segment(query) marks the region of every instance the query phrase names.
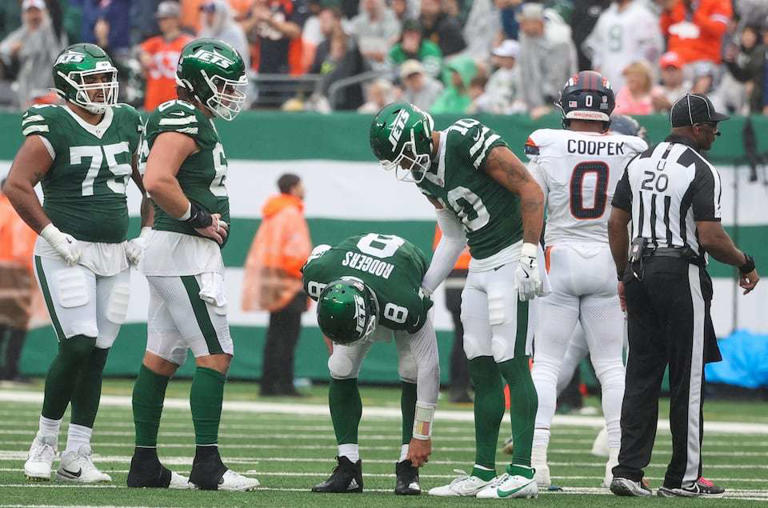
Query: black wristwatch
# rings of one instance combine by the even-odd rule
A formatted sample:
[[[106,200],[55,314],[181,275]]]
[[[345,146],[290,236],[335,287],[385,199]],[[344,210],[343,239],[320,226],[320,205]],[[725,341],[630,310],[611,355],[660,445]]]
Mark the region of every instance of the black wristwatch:
[[[739,266],[739,270],[741,274],[745,275],[755,270],[755,265],[754,258],[745,252],[742,254],[744,254],[746,261],[743,265]]]

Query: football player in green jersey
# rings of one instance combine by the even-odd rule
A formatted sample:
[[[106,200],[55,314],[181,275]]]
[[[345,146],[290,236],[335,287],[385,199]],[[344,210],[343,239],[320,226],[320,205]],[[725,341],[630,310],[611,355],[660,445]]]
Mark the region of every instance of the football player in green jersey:
[[[537,259],[541,250],[538,246],[543,220],[543,195],[532,176],[499,136],[476,120],[462,119],[440,132],[434,130],[432,117],[408,103],[386,105],[375,117],[370,128],[370,142],[374,154],[386,169],[394,169],[398,178],[413,181],[437,209],[437,222],[444,233],[421,285],[430,294],[447,277],[466,242],[470,248],[471,259],[468,277],[462,295],[462,321],[464,328],[464,348],[469,360],[470,374],[475,390],[476,457],[472,473],[459,477],[448,485],[429,490],[432,496],[535,497],[538,492],[530,460],[537,400],[528,365],[532,345],[527,329],[528,301],[545,292],[546,275],[540,272]],[[505,473],[496,478],[495,458],[499,427],[504,415],[503,386],[506,382],[510,385],[512,430],[515,444],[514,456]]]
[[[177,69],[178,99],[161,104],[148,118],[142,156],[146,157],[144,183],[155,205],[155,218],[141,266],[150,287],[147,348],[133,392],[133,405],[136,445],[127,480],[128,487],[172,487],[174,474],[160,464],[157,452],[157,437],[167,383],[191,350],[195,357],[196,367],[190,392],[190,403],[195,432],[196,452],[188,482],[198,488],[209,490],[252,490],[259,484],[258,480],[237,474],[222,463],[217,445],[224,386],[233,351],[227,316],[224,280],[224,266],[220,250],[228,238],[229,202],[226,188],[227,160],[212,118],[235,119],[245,101],[246,74],[242,57],[229,45],[216,39],[196,39],[182,49]]]
[[[67,442],[56,477],[60,480],[84,483],[111,481],[110,477],[96,468],[91,459],[90,438],[100,398],[103,369],[110,349],[126,316],[130,289],[130,265],[137,263],[141,253],[141,239],[125,241],[129,222],[125,191],[130,177],[144,194],[136,163],[141,126],[138,112],[132,107],[116,103],[118,91],[117,71],[104,50],[92,44],[74,44],[59,53],[52,70],[55,87],[64,104],[31,107],[22,117],[22,132],[26,139],[16,156],[4,190],[20,215],[30,227],[40,234],[35,247],[35,270],[59,343],[59,350],[48,371],[38,432],[32,444],[24,469],[26,477],[36,480],[49,480],[56,451],[61,420],[70,402],[72,410]],[[142,202],[143,224],[151,223],[149,208]],[[40,182],[44,198],[41,206],[34,189]]]
[[[338,446],[338,464],[330,478],[314,487],[313,492],[363,492],[362,463],[359,456],[358,431],[362,408],[357,379],[362,362],[375,341],[394,338],[398,352],[401,383],[402,437],[401,453],[396,465],[396,495],[418,495],[421,491],[417,469],[428,460],[431,450],[431,430],[439,389],[439,363],[435,333],[430,310],[433,303],[420,286],[428,266],[423,253],[411,243],[397,236],[369,233],[348,238],[334,247],[322,245],[315,248],[303,269],[304,290],[318,303],[317,316],[320,329],[335,343],[328,364],[331,376],[329,388],[329,406]]]

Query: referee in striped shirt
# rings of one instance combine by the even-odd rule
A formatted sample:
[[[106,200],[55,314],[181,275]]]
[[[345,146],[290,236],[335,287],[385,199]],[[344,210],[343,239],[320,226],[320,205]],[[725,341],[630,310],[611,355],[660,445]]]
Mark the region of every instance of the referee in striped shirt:
[[[712,282],[706,270],[706,254],[740,269],[739,284],[747,294],[759,280],[752,257],[737,249],[721,224],[721,184],[718,172],[700,153],[710,148],[719,132],[717,123],[729,117],[717,112],[706,96],[689,94],[676,101],[670,112],[671,134],[666,140],[631,160],[616,188],[609,223],[609,242],[618,273],[621,306],[627,312],[629,348],[621,422],[622,435],[618,466],[613,469],[614,478],[610,488],[615,495],[646,496],[652,493],[643,480],[643,469],[649,464],[657,428],[658,404],[665,368],[669,365],[670,399],[670,423],[672,434],[672,457],[658,496],[721,497],[725,490],[701,477],[702,410],[704,375],[704,364],[721,359],[710,314]],[[631,220],[632,242],[626,227]]]

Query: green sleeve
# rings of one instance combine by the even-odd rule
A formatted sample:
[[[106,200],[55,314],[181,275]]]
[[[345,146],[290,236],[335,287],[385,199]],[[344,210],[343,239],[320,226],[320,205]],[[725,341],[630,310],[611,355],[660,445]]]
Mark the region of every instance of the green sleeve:
[[[161,104],[151,115],[147,127],[147,138],[150,149],[159,134],[166,132],[176,132],[192,137],[201,149],[213,149],[215,142],[213,131],[208,118],[193,105],[181,100],[173,100]]]
[[[33,135],[38,135],[45,139],[53,150],[54,154],[65,148],[58,141],[57,136],[54,135],[57,123],[57,113],[59,113],[59,107],[52,105],[44,105],[40,106],[34,106],[30,108],[23,114],[21,122],[21,128],[22,134],[26,137]]]

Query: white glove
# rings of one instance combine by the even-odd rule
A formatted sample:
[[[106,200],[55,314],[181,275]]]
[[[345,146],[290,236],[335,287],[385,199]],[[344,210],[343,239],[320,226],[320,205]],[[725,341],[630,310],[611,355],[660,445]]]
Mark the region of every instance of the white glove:
[[[515,273],[515,278],[518,290],[519,300],[524,301],[531,300],[541,293],[542,289],[542,281],[538,270],[537,257],[537,245],[530,243],[524,243],[522,246],[519,265]]]
[[[62,232],[54,225],[50,223],[40,232],[40,236],[47,241],[52,248],[63,258],[68,265],[73,265],[77,264],[81,256],[81,252],[76,239],[70,235]]]
[[[146,237],[151,230],[151,227],[142,227],[139,236],[126,242],[125,249],[126,256],[130,264],[136,267],[142,259],[146,245]]]

